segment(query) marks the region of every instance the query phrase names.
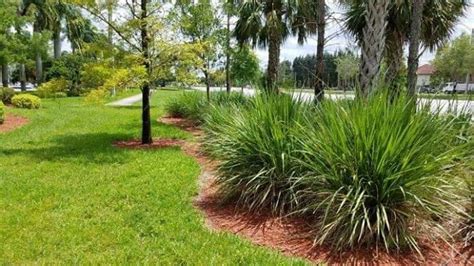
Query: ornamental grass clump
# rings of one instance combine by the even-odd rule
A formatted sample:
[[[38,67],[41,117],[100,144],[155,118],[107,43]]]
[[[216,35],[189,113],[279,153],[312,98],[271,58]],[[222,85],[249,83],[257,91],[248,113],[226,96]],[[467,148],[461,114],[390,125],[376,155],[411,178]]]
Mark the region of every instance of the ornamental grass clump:
[[[204,147],[207,152],[218,161],[216,182],[219,186],[218,194],[225,200],[236,200],[240,205],[253,211],[268,210],[274,213],[283,213],[291,209],[294,203],[294,194],[291,183],[291,177],[298,172],[294,153],[299,149],[300,142],[295,139],[293,131],[298,123],[302,120],[307,109],[306,105],[298,101],[293,101],[291,97],[282,95],[278,96],[265,95],[255,97],[245,106],[234,105],[229,107],[212,106],[204,125],[205,136]]]
[[[452,145],[452,139],[456,137],[453,128],[455,121],[446,119],[439,114],[430,112],[428,107],[415,112],[412,104],[403,97],[390,101],[385,93],[379,93],[366,101],[358,100],[342,105],[332,101],[325,101],[299,128],[296,135],[300,149],[298,157],[302,169],[301,176],[293,178],[298,192],[298,213],[313,216],[315,232],[315,243],[332,245],[336,250],[349,249],[364,246],[375,247],[380,246],[390,250],[397,250],[407,247],[419,252],[418,236],[440,236],[447,240],[449,236],[443,226],[446,221],[453,220],[462,211],[461,184],[457,178],[448,174],[444,169],[456,157],[462,154],[462,145]]]
[[[208,101],[204,93],[195,91],[193,92],[184,92],[177,97],[171,100],[166,104],[165,108],[168,114],[174,117],[177,117],[190,119],[197,123],[203,122],[208,112],[211,105],[217,106],[242,105],[246,104],[248,101],[246,97],[242,94],[233,92],[229,93],[225,92],[215,92],[210,94],[210,100]]]

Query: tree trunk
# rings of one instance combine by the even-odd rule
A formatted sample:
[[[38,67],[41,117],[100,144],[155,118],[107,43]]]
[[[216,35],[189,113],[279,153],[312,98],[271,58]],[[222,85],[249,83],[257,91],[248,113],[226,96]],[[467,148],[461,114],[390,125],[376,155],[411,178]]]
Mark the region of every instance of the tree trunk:
[[[43,64],[41,55],[38,51],[36,54],[36,85],[40,85],[42,81],[43,73]]]
[[[207,70],[204,70],[205,81],[206,87],[206,96],[208,101],[210,101],[210,83],[209,74]]]
[[[60,22],[53,34],[53,44],[54,54],[54,58],[57,59],[61,56],[61,31]]]
[[[229,9],[227,12],[227,23],[226,42],[226,63],[225,67],[226,75],[226,89],[227,93],[230,93],[231,91],[230,70],[230,25],[230,18]]]
[[[268,55],[267,78],[267,82],[266,86],[267,92],[278,93],[277,81],[278,75],[278,70],[280,51],[281,37],[277,29],[273,27],[269,27],[269,34]]]
[[[112,1],[108,1],[107,6],[107,21],[109,22],[107,30],[107,34],[108,42],[111,44],[113,44],[113,30],[111,26],[110,26],[112,22],[113,18],[113,10]]]
[[[8,87],[9,76],[8,65],[9,64],[6,63],[2,64],[2,86],[4,87]]]
[[[144,66],[147,72],[148,76],[142,87],[142,138],[141,140],[142,144],[151,144],[152,142],[151,126],[150,109],[150,86],[148,78],[152,75],[150,75],[151,68],[149,54],[149,41],[147,20],[147,0],[141,0],[141,45],[144,62]]]
[[[20,77],[21,91],[26,91],[26,75],[25,64],[20,64]]]
[[[325,31],[325,0],[318,0],[318,21],[317,25],[318,35],[317,44],[316,65],[315,82],[314,87],[315,101],[318,102],[322,101],[324,97],[324,83],[323,79],[324,71],[324,53]]]
[[[408,81],[408,96],[415,98],[416,94],[416,84],[417,80],[416,71],[418,67],[419,47],[420,43],[421,25],[422,14],[423,12],[424,0],[413,0],[412,13],[411,21],[410,26],[409,44],[408,67],[408,73],[407,77]]]
[[[386,19],[388,12],[388,5],[390,1],[382,0],[367,0],[367,8],[365,16],[366,24],[365,28],[363,30],[363,38],[361,41],[361,54],[360,77],[359,75],[360,83],[360,87],[357,95],[360,97],[367,98],[368,94],[372,91],[377,84],[383,52],[385,44],[385,39]]]

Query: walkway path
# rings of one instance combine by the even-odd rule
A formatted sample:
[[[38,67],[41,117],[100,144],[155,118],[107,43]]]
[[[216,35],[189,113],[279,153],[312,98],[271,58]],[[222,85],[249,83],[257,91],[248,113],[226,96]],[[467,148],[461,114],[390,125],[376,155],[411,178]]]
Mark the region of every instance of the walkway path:
[[[132,106],[133,104],[142,100],[142,95],[141,93],[139,94],[129,97],[106,104],[108,106],[114,106],[118,107],[125,106]]]

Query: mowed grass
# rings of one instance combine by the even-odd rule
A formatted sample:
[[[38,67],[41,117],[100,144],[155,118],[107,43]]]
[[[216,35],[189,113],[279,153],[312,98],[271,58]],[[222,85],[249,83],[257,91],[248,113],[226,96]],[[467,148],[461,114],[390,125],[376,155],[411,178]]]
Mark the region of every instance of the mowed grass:
[[[85,105],[81,98],[68,99],[44,100],[40,110],[7,110],[30,118],[31,123],[15,131],[0,135],[0,264],[122,264],[127,263],[204,265],[257,264],[279,265],[286,264],[306,264],[302,261],[286,257],[275,251],[256,246],[232,234],[212,232],[205,227],[203,216],[193,206],[192,202],[198,191],[197,177],[200,171],[197,162],[177,148],[157,150],[126,150],[112,147],[113,141],[138,138],[140,133],[140,109],[135,107],[121,108]],[[154,137],[191,138],[189,134],[173,127],[153,121]],[[162,115],[164,102],[180,92],[162,91],[154,93],[152,115],[154,119]]]

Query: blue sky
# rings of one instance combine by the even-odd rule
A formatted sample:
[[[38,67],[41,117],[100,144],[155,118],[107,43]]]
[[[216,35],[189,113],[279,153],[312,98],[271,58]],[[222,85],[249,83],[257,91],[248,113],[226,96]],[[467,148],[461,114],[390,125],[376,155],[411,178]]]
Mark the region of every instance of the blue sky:
[[[295,57],[308,54],[315,54],[316,48],[316,36],[311,36],[304,45],[298,45],[296,38],[293,37],[286,40],[281,50],[281,61],[286,60],[292,61]],[[326,35],[329,39],[325,47],[326,51],[331,52],[341,49],[345,49],[347,47],[354,46],[355,42],[356,41],[342,31],[342,27],[333,21],[327,25]],[[474,2],[468,9],[465,17],[461,18],[455,28],[454,34],[451,39],[460,35],[464,32],[470,33],[474,26]],[[334,13],[334,17],[338,18],[342,18],[342,9],[336,4],[334,0],[328,0],[327,2],[330,8],[329,12]],[[260,61],[262,67],[266,66],[268,56],[266,50],[258,49],[255,51],[261,62]],[[427,63],[434,58],[434,54],[426,50],[420,59],[420,64],[424,64]]]

